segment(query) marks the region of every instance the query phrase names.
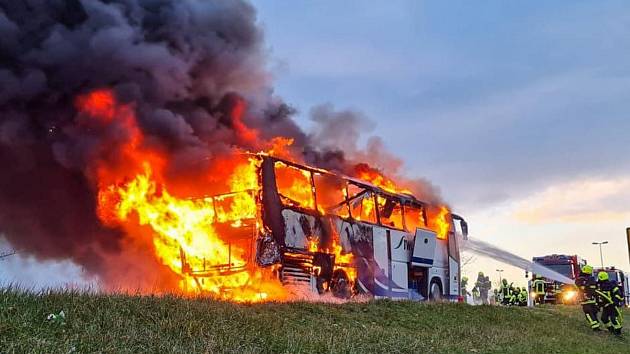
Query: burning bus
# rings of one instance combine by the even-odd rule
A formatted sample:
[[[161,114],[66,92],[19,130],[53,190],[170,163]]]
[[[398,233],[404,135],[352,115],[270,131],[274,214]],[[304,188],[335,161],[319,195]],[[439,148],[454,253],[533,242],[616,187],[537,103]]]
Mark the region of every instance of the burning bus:
[[[376,296],[422,299],[459,296],[459,252],[454,229],[464,223],[447,209],[423,182],[398,179],[396,184],[369,166],[385,167],[389,176],[396,176],[401,162],[387,151],[377,137],[368,137],[363,148],[362,119],[355,112],[313,107],[314,131],[306,132],[294,120],[295,110],[274,92],[267,66],[265,45],[253,9],[238,2],[236,6],[192,6],[189,2],[165,1],[138,6],[132,1],[72,1],[70,6],[28,6],[19,1],[6,12],[16,38],[5,60],[12,67],[1,74],[15,87],[2,91],[0,124],[3,191],[0,195],[2,232],[8,242],[40,259],[69,259],[94,279],[102,290],[148,293],[208,294],[234,302],[291,299],[291,284],[346,298],[362,292]],[[326,167],[350,178],[302,164]],[[417,199],[396,185],[415,190]],[[264,153],[236,157],[251,151]],[[38,36],[32,36],[31,28],[38,28]],[[22,81],[32,89],[25,93]]]
[[[288,288],[299,287],[317,294],[329,293],[342,299],[361,294],[377,297],[420,300],[429,299],[459,299],[460,253],[457,234],[467,235],[467,223],[443,206],[432,206],[403,191],[398,191],[383,183],[379,186],[365,181],[263,154],[246,154],[233,176],[238,183],[229,183],[231,190],[223,194],[186,200],[182,205],[169,207],[171,220],[185,225],[160,226],[158,220],[149,220],[156,211],[147,211],[145,221],[160,234],[154,243],[159,254],[174,271],[182,276],[184,288],[208,292],[232,300],[254,301],[281,298]],[[143,218],[141,205],[151,189],[151,177],[145,181],[118,187],[116,208],[121,216],[133,209]],[[181,221],[176,212],[186,209],[190,219]],[[201,240],[193,240],[199,233],[205,235]],[[187,234],[193,239],[186,240]]]

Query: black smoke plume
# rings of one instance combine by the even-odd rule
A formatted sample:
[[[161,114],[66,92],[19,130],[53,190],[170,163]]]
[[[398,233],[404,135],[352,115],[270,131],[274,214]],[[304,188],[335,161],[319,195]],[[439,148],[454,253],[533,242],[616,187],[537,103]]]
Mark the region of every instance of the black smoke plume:
[[[111,89],[122,103],[133,105],[145,142],[169,157],[167,169],[174,176],[184,176],[237,146],[257,149],[256,142],[247,140],[240,127],[244,125],[261,133],[261,140],[279,136],[289,137],[307,162],[344,171],[350,162],[345,149],[355,158],[374,154],[360,151],[356,146],[339,145],[344,136],[323,138],[324,129],[306,135],[291,118],[295,111],[274,94],[266,64],[266,50],[254,7],[241,0],[0,0],[0,233],[17,249],[42,259],[71,259],[93,274],[98,274],[111,264],[110,257],[122,251],[124,239],[120,232],[103,226],[95,214],[96,192],[91,168],[95,161],[122,159],[111,146],[124,139],[124,130],[78,127],[76,100],[78,96],[103,88]],[[352,113],[335,112],[328,108],[321,108],[311,114],[322,127],[345,125],[354,143],[358,138]],[[240,120],[234,121],[234,110],[244,102],[248,103]],[[382,142],[373,140],[370,146],[380,150]]]

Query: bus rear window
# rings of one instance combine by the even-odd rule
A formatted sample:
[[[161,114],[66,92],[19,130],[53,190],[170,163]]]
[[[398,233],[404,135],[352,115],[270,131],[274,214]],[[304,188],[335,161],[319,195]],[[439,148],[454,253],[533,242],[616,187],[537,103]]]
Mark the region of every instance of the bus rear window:
[[[316,173],[314,175],[315,192],[317,205],[317,209],[323,214],[331,214],[340,216],[345,218],[349,216],[348,207],[346,201],[346,182],[340,178],[332,175]]]
[[[394,198],[378,195],[377,200],[379,213],[379,217],[381,225],[400,229],[403,230],[402,209],[400,202]]]
[[[289,206],[294,206],[307,209],[314,209],[314,198],[313,189],[311,183],[311,174],[309,171],[296,168],[288,165],[279,161],[274,163],[277,188],[284,205]]]

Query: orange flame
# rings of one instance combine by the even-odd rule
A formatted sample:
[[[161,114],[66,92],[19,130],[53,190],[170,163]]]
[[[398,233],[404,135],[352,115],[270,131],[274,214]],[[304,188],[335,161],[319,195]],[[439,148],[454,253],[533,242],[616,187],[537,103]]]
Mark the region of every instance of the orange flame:
[[[262,227],[259,196],[260,192],[259,159],[249,158],[242,162],[230,161],[228,170],[229,178],[224,182],[230,193],[193,199],[176,197],[164,177],[165,156],[144,146],[144,137],[138,125],[132,105],[119,104],[112,90],[97,90],[77,98],[76,103],[79,112],[92,118],[101,126],[117,125],[123,128],[126,134],[113,136],[119,152],[110,160],[97,161],[93,177],[98,181],[97,212],[100,219],[105,225],[113,227],[138,225],[150,228],[152,236],[150,241],[156,258],[181,278],[180,287],[183,292],[201,291],[223,299],[239,302],[249,302],[285,299],[288,295],[277,278],[271,275],[272,269],[258,268],[254,261],[254,239]],[[276,183],[284,203],[324,214],[326,210],[320,205],[316,205],[313,174],[280,162],[276,162]],[[252,146],[267,147],[267,153],[293,161],[298,160],[289,149],[293,141],[284,137],[276,137],[266,142],[251,142],[260,138],[259,132],[247,126],[242,120],[246,109],[244,101],[237,101],[230,112],[233,126],[239,138]],[[321,250],[318,240],[311,240],[307,247],[310,252],[326,252],[335,256],[335,269],[343,269],[353,283],[357,275],[352,253],[344,253],[337,234],[329,249]],[[358,164],[355,170],[357,177],[392,193],[409,193],[379,171],[365,164]],[[446,239],[449,230],[448,209],[442,205],[437,212],[427,214],[429,226],[437,232],[439,238]],[[376,223],[374,198],[363,198],[359,215],[351,215],[356,219]],[[348,191],[333,184],[335,193],[348,198]],[[422,214],[415,215],[418,225],[423,224]],[[390,222],[402,224],[402,220],[392,217]],[[346,209],[340,216],[350,217]],[[223,167],[221,160],[216,160],[217,166]]]
[[[79,110],[91,116],[102,120],[108,122],[114,119],[116,115],[116,111],[118,110],[117,104],[112,90],[102,89],[93,91],[88,94],[78,98],[76,104]]]
[[[445,206],[440,206],[438,211],[436,215],[429,219],[429,227],[435,230],[438,239],[447,239],[448,234],[450,229],[450,224],[448,221],[449,209]]]
[[[381,188],[386,191],[393,193],[410,194],[412,193],[407,189],[401,188],[391,179],[382,174],[379,170],[371,167],[364,163],[355,165],[355,172],[358,178],[362,180],[367,181],[376,186]]]

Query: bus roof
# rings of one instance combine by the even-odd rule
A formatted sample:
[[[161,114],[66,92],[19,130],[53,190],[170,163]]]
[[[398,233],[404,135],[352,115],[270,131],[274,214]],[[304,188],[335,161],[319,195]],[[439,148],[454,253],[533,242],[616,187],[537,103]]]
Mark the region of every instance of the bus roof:
[[[255,155],[264,159],[269,159],[274,161],[278,161],[290,166],[316,173],[327,174],[341,178],[353,184],[363,188],[372,190],[372,191],[398,198],[407,203],[415,203],[424,206],[428,204],[428,203],[421,201],[411,194],[403,193],[397,193],[386,190],[369,182],[342,174],[329,171],[324,169],[297,163],[281,158],[262,153],[258,153],[253,155]]]

